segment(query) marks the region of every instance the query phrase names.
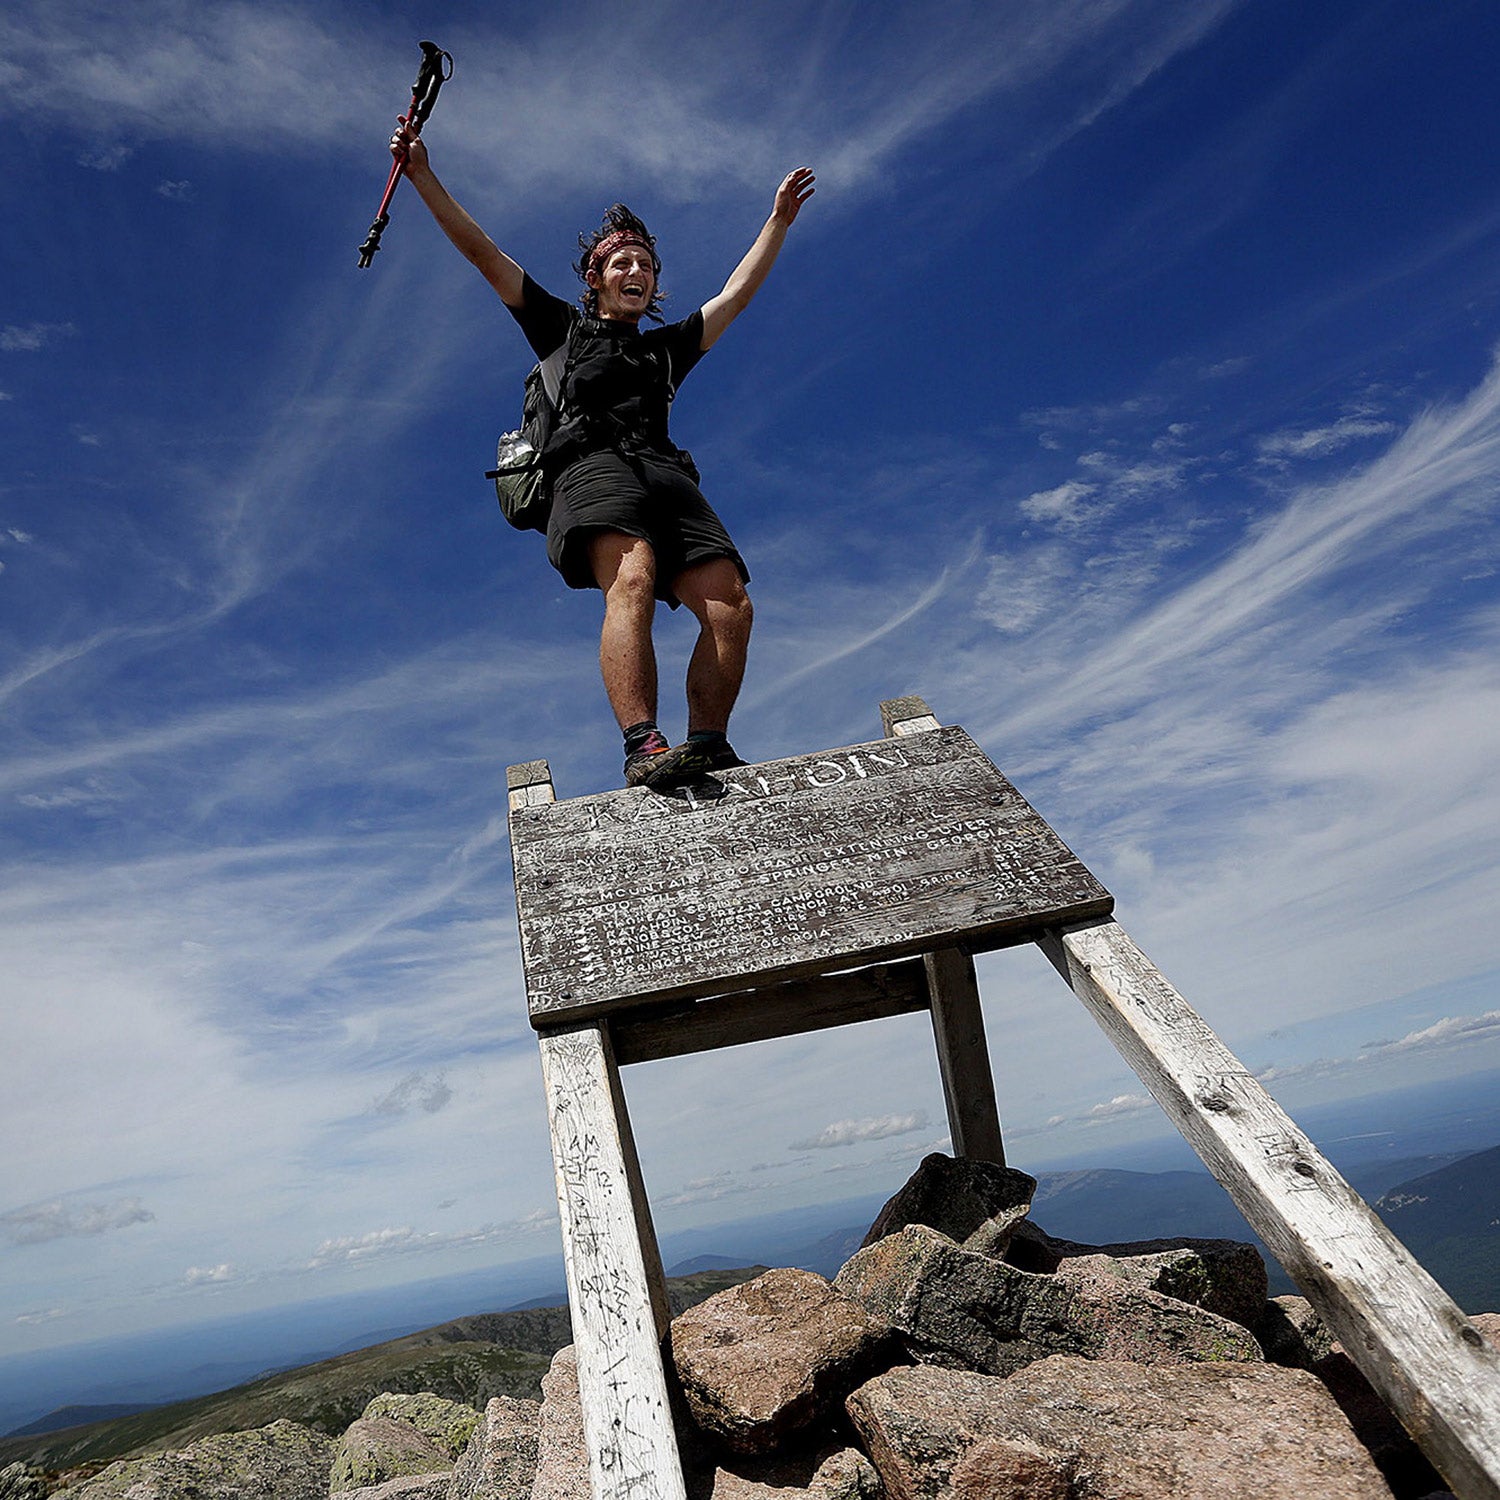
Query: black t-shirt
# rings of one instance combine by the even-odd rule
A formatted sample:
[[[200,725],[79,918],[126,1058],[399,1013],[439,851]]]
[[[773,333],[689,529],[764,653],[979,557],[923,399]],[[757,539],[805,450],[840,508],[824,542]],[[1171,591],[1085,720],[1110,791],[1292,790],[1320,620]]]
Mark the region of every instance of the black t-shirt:
[[[523,281],[523,307],[509,309],[539,359],[544,359],[572,338],[574,352],[564,389],[562,418],[547,446],[547,461],[567,463],[598,449],[646,450],[671,455],[678,453],[668,435],[668,413],[677,387],[700,359],[703,324],[701,310],[676,323],[641,331],[636,325],[590,317],[539,286],[528,274]]]

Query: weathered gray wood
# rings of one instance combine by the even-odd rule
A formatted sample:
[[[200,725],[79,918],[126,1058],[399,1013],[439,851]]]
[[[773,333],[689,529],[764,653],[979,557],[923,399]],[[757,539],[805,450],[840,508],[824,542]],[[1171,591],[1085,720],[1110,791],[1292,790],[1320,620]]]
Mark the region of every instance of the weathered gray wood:
[[[548,761],[539,760],[507,768],[508,805],[511,812],[524,807],[539,806],[553,802],[555,797]]]
[[[1390,1405],[1461,1500],[1496,1500],[1500,1495],[1500,1354],[1485,1343],[1476,1329],[1114,921],[1045,936],[1043,949],[1378,1391]]]
[[[614,1012],[609,1029],[620,1065],[699,1052],[829,1028],[861,1021],[905,1014],[927,1008],[929,1001],[922,964],[916,959],[706,999]]]
[[[511,833],[523,957],[532,1022],[539,1028],[651,1000],[703,996],[910,956],[953,943],[975,951],[1026,941],[1044,927],[1109,913],[1111,897],[960,728],[948,728],[720,773],[725,795],[712,802],[633,789],[512,810]]]
[[[539,1035],[562,1225],[564,1253],[594,1500],[686,1500],[669,1402],[661,1346],[667,1315],[664,1284],[615,1062],[604,1026],[595,1023]]]
[[[954,1156],[1006,1164],[976,974],[972,958],[960,949],[948,947],[923,956],[934,1034]]]
[[[879,705],[885,737],[901,737],[941,727],[938,721],[923,698],[914,695],[884,701]]]

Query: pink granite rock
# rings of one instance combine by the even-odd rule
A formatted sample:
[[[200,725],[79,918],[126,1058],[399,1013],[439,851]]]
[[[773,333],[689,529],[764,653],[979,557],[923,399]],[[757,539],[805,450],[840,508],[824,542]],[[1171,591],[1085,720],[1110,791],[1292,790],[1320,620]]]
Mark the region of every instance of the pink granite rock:
[[[538,1432],[541,1406],[536,1401],[502,1396],[491,1399],[456,1467],[445,1500],[529,1500],[538,1466]]]
[[[888,1362],[892,1344],[887,1324],[841,1294],[815,1273],[798,1270],[777,1270],[720,1293],[679,1316],[672,1324],[672,1355],[691,1417],[701,1430],[738,1453],[764,1453],[841,1402],[850,1390]]]
[[[1046,1359],[1005,1380],[928,1366],[900,1368],[871,1380],[845,1403],[892,1500],[1135,1500],[1373,1500],[1391,1493],[1336,1405],[1315,1379],[1305,1373],[1262,1364],[1147,1366],[1060,1356]]]
[[[762,1454],[838,1405],[856,1385],[887,1363],[891,1342],[885,1323],[839,1293],[812,1271],[769,1271],[761,1277],[711,1297],[672,1322],[672,1359],[692,1419],[699,1429],[740,1454]]]
[[[881,1483],[871,1463],[855,1448],[833,1447],[791,1457],[745,1458],[688,1477],[688,1500],[882,1500]]]
[[[542,1383],[542,1398],[537,1431],[537,1465],[531,1500],[584,1500],[591,1494],[588,1453],[584,1434],[575,1349],[570,1344],[557,1352]]]

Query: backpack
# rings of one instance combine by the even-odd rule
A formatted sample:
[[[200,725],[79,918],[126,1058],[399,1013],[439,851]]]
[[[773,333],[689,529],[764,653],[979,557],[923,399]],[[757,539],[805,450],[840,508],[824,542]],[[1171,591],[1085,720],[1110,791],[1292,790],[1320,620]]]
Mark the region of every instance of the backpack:
[[[546,531],[552,503],[552,483],[543,466],[543,457],[562,404],[562,391],[571,343],[567,342],[534,366],[525,380],[521,427],[499,436],[496,467],[485,475],[494,481],[501,513],[514,528]]]

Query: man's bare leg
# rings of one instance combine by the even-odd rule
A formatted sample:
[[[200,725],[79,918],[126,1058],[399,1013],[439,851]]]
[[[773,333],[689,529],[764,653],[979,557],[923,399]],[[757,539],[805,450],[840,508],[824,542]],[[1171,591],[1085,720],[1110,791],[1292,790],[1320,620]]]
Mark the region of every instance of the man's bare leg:
[[[690,732],[710,731],[724,734],[743,680],[754,611],[736,565],[728,558],[715,558],[685,569],[672,583],[672,590],[699,620],[700,633],[689,663],[687,678],[688,727]]]
[[[604,531],[589,539],[589,558],[596,581],[604,594],[605,606],[600,645],[600,666],[606,693],[622,731],[646,721],[654,723],[657,711],[657,669],[652,634],[655,603],[655,556],[648,541],[619,532]]]

